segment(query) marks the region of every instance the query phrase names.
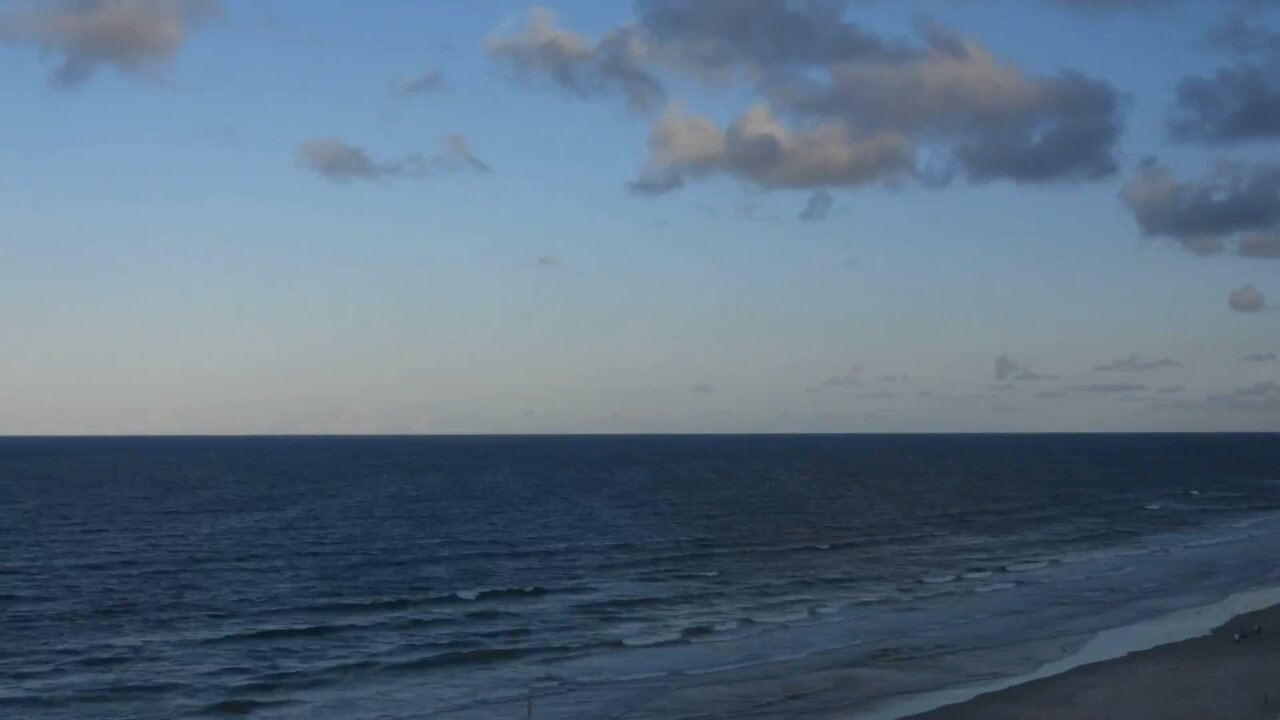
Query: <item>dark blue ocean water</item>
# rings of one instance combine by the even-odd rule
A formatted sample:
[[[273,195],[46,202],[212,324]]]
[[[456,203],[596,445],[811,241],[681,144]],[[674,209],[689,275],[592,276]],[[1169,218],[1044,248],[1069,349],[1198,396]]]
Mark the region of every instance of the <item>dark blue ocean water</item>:
[[[125,439],[0,439],[0,717],[85,719],[244,716],[278,718],[521,718],[532,696],[537,718],[851,717],[882,698],[1018,672],[1071,652],[1097,631],[1268,583],[1280,584],[1276,515],[1280,507],[1280,438],[1265,435],[1097,436],[855,436]]]

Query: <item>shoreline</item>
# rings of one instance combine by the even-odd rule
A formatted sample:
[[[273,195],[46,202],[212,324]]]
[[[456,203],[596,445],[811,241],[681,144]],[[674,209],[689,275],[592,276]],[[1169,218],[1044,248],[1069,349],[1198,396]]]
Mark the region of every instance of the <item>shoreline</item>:
[[[1027,674],[983,684],[960,686],[893,699],[853,716],[852,720],[989,720],[1115,718],[1138,720],[1198,720],[1208,717],[1230,717],[1236,720],[1280,720],[1280,586],[1236,593],[1216,603],[1183,610],[1099,634],[1073,654]],[[1235,643],[1233,634],[1261,626],[1263,633]]]

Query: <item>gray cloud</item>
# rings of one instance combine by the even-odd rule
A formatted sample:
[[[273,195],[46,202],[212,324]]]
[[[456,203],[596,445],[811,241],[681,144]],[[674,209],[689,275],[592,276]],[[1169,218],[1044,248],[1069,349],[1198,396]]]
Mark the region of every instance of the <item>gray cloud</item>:
[[[1253,258],[1280,258],[1280,232],[1268,232],[1266,233],[1258,233],[1242,237],[1237,246],[1237,254],[1242,257]]]
[[[1177,140],[1213,143],[1275,139],[1280,137],[1280,63],[1270,66],[1253,63],[1244,63],[1221,69],[1212,77],[1186,77],[1178,84],[1176,106],[1166,121],[1170,136]]]
[[[1154,162],[1147,162],[1138,175],[1124,186],[1120,196],[1133,213],[1145,236],[1168,238],[1194,254],[1210,255],[1230,251],[1243,257],[1280,257],[1280,242],[1275,234],[1280,230],[1280,162],[1245,165],[1221,163],[1210,178],[1197,184],[1178,180],[1167,166]]]
[[[1107,372],[1111,371],[1138,372],[1164,368],[1181,367],[1183,363],[1167,358],[1156,360],[1143,360],[1137,355],[1130,355],[1126,358],[1120,358],[1094,367],[1094,371]]]
[[[1025,365],[1012,359],[1007,354],[1003,354],[994,360],[994,376],[997,382],[1003,382],[1007,380],[1024,381],[1034,381],[1055,379],[1055,376],[1036,373],[1032,371]]]
[[[887,399],[891,399],[895,397],[895,393],[887,390],[882,390],[864,395],[865,398],[882,400]]]
[[[1228,306],[1234,311],[1244,313],[1252,313],[1262,311],[1266,306],[1266,298],[1253,284],[1247,284],[1229,294],[1228,299]]]
[[[1012,359],[1006,354],[1002,354],[994,360],[994,377],[999,382],[1003,382],[1015,373],[1023,369],[1022,365]]]
[[[665,171],[656,171],[640,177],[635,180],[626,183],[629,190],[634,194],[644,196],[654,196],[664,194],[683,187],[684,183],[683,177],[677,172]]]
[[[1267,27],[1266,22],[1258,22],[1256,18],[1243,13],[1233,16],[1210,30],[1207,35],[1211,47],[1232,53],[1241,57],[1268,59],[1280,58],[1280,33]],[[1255,0],[1260,10],[1272,0]]]
[[[1192,76],[1184,78],[1178,85],[1176,102],[1166,121],[1168,132],[1176,140],[1206,143],[1229,143],[1280,138],[1280,34],[1267,28],[1266,24],[1237,17],[1210,33],[1211,44],[1240,56],[1237,63],[1219,68],[1212,77]]]
[[[466,170],[488,174],[490,168],[472,153],[469,143],[463,135],[451,134],[443,137],[441,151],[429,157],[414,152],[394,160],[376,161],[363,149],[335,138],[318,138],[305,141],[295,149],[295,159],[301,167],[333,181],[342,183],[359,180],[377,180],[401,177],[418,178],[440,173],[454,173]]]
[[[687,115],[676,106],[652,123],[647,171],[663,170],[696,179],[724,173],[767,187],[812,188],[826,186],[852,186],[915,179],[930,187],[942,186],[957,168],[975,183],[1005,179],[1019,182],[1080,181],[1098,179],[1115,173],[1114,147],[1120,129],[1118,96],[1109,85],[1072,73],[1043,78],[1028,76],[1016,68],[996,62],[981,46],[951,36],[931,38],[929,49],[909,58],[894,56],[830,67],[830,81],[815,87],[805,84],[768,89],[781,116],[768,104],[760,104],[742,113],[722,129],[707,118]],[[804,124],[785,123],[781,117],[804,119]]]
[[[546,254],[548,255],[541,255],[536,258],[536,264],[541,267],[555,267],[563,264],[559,256]]]
[[[666,97],[662,86],[644,65],[647,47],[643,39],[629,27],[610,32],[594,44],[586,38],[560,26],[556,14],[543,6],[530,9],[523,28],[511,35],[490,37],[486,43],[486,53],[511,71],[516,78],[544,82],[583,99],[621,95],[632,109],[638,112],[646,111]]]
[[[713,389],[711,385],[704,383],[698,383],[690,387],[690,392],[701,394],[709,394],[713,392]]]
[[[765,188],[807,188],[824,186],[858,186],[902,174],[910,168],[912,161],[911,147],[906,139],[889,132],[863,137],[854,136],[838,123],[827,123],[793,132],[765,106],[758,106],[743,113],[733,120],[727,129],[721,129],[708,118],[688,115],[678,106],[671,106],[653,122],[650,132],[650,159],[641,177],[654,176],[680,178],[679,185],[686,177],[697,179],[723,174],[744,178]]]
[[[441,92],[447,89],[448,85],[443,74],[440,70],[432,68],[412,78],[393,84],[392,93],[397,96],[404,97]]]
[[[1264,353],[1252,353],[1242,358],[1242,361],[1249,362],[1277,362],[1280,358],[1275,352],[1266,352]]]
[[[833,206],[834,202],[832,195],[826,189],[819,189],[810,195],[803,210],[799,213],[798,218],[803,222],[812,222],[825,220]]]
[[[50,84],[61,87],[77,86],[87,80],[102,66],[109,66],[126,76],[159,80],[195,30],[221,14],[221,0],[52,0],[0,15],[0,42],[35,45],[44,56],[56,59],[57,63],[50,77]]]
[[[1035,397],[1042,399],[1059,399],[1067,397],[1067,393],[1065,391],[1057,390],[1055,391],[1043,391],[1035,393]]]
[[[1102,393],[1113,393],[1136,392],[1146,391],[1148,389],[1145,385],[1134,383],[1094,383],[1092,384],[1072,387],[1071,389],[1076,391]]]
[[[1162,394],[1177,394],[1185,391],[1185,387],[1178,385],[1168,386],[1159,388],[1156,392]]]
[[[1121,128],[1122,98],[1109,84],[1077,73],[1034,74],[996,58],[981,44],[936,25],[920,22],[913,40],[889,40],[847,19],[848,0],[636,0],[636,21],[612,31],[596,43],[559,26],[551,11],[535,8],[522,31],[489,39],[488,54],[521,77],[541,79],[582,98],[622,96],[639,112],[654,107],[665,94],[655,74],[659,67],[702,83],[747,85],[758,99],[725,126],[674,105],[651,122],[649,158],[631,190],[641,194],[659,194],[717,175],[733,176],[763,187],[813,189],[911,181],[938,188],[959,173],[974,182],[1009,180],[1027,183],[1094,180],[1115,174],[1115,147]]]
[[[1260,382],[1226,393],[1207,396],[1206,403],[1211,407],[1217,407],[1240,411],[1253,412],[1280,412],[1280,383],[1269,381]]]
[[[807,387],[806,392],[815,393],[825,389],[831,389],[845,387],[853,387],[862,385],[865,369],[863,365],[858,364],[850,367],[844,375],[835,376],[831,376],[825,379],[816,385]]]

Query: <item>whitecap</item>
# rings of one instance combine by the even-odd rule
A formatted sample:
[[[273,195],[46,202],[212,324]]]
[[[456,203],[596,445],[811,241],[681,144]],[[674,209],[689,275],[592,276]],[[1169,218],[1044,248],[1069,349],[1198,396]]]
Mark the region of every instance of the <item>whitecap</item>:
[[[678,633],[669,632],[650,635],[644,635],[622,639],[622,644],[631,647],[645,647],[671,643],[680,641],[683,637]]]

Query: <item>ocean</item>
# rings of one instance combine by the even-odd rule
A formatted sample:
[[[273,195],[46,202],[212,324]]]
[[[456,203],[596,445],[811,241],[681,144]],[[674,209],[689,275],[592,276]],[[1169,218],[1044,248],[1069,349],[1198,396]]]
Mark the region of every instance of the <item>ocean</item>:
[[[393,437],[0,439],[0,717],[79,720],[235,716],[355,720],[535,718],[578,719],[859,718],[893,701],[957,685],[999,681],[1072,656],[1099,634],[1280,582],[1280,439],[1275,435],[1186,435]]]

